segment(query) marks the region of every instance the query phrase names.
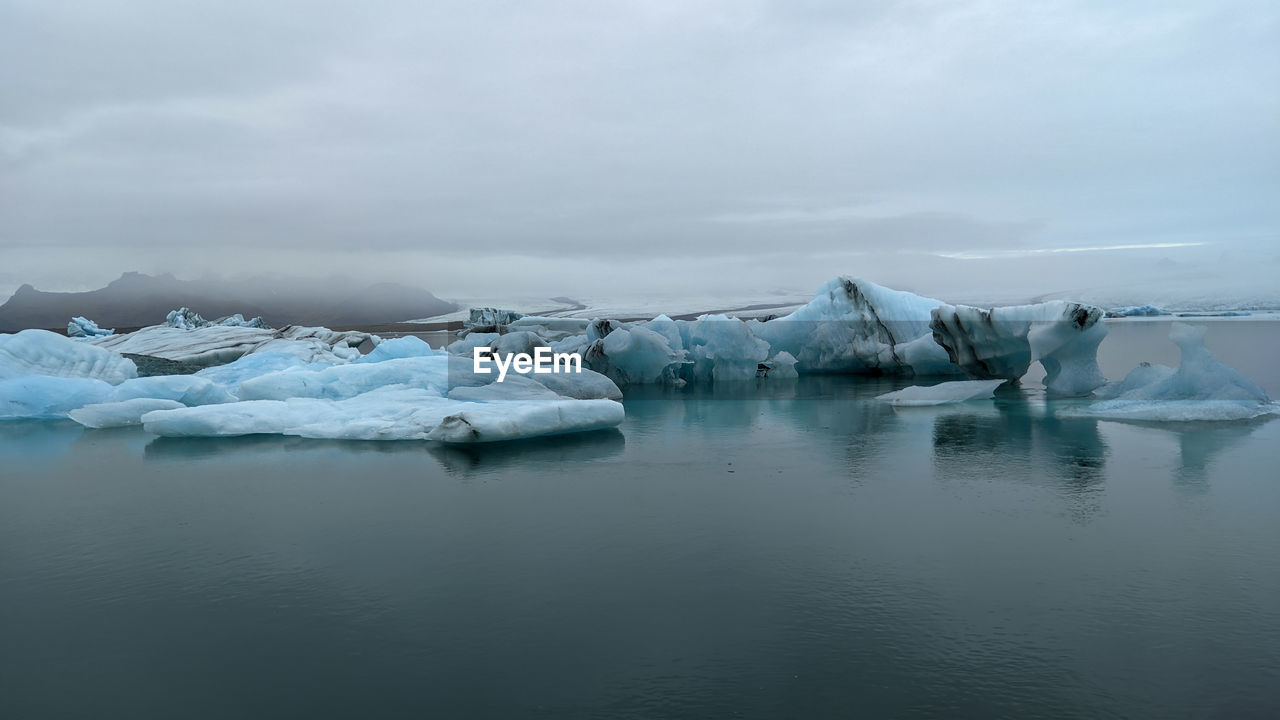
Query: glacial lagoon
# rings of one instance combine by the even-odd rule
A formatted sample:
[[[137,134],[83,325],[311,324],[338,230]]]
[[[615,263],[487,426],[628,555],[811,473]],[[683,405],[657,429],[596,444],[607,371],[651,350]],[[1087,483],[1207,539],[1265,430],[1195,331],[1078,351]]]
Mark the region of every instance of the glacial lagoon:
[[[261,436],[226,439],[157,438],[138,429],[87,431],[71,422],[0,423],[0,717],[190,718],[257,717],[925,717],[1277,717],[1280,706],[1280,421],[1141,424],[1055,416],[1077,400],[1047,401],[1034,375],[990,400],[935,408],[892,408],[874,398],[911,380],[812,376],[788,382],[626,390],[626,419],[617,431],[460,448],[417,442],[362,443]],[[1280,398],[1280,322],[1235,319],[1210,321],[1206,341],[1217,357]],[[1177,364],[1164,319],[1113,322],[1098,359],[1113,380],[1142,360]]]

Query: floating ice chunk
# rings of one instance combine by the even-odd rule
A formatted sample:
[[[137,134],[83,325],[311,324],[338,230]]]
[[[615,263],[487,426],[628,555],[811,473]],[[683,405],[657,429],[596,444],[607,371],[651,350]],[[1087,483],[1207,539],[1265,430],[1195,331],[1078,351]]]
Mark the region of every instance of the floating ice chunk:
[[[369,353],[354,360],[355,363],[372,363],[381,362],[386,360],[413,357],[423,357],[435,355],[443,355],[447,351],[434,349],[427,343],[416,336],[408,335],[402,337],[384,340]]]
[[[932,334],[925,334],[913,340],[896,344],[894,350],[899,362],[917,376],[952,376],[961,374],[960,368],[952,362],[945,349],[934,340]]]
[[[173,400],[185,405],[200,405],[232,402],[237,399],[225,387],[214,382],[208,378],[195,375],[170,375],[130,379],[115,387],[110,396],[110,401],[122,401],[145,398]]]
[[[29,375],[0,379],[0,420],[65,418],[68,412],[82,406],[107,400],[113,390],[113,386],[101,380],[90,378],[58,377],[39,375]]]
[[[206,325],[191,330],[165,326],[152,326],[130,333],[91,340],[91,344],[118,352],[152,356],[175,361],[212,366],[231,362],[250,353],[266,352],[296,355],[305,362],[341,363],[360,357],[358,347],[365,342],[375,345],[381,340],[377,336],[359,332],[335,331],[319,327],[291,326],[278,330],[253,327]]]
[[[1203,342],[1205,327],[1175,322],[1169,336],[1181,350],[1181,362],[1176,370],[1143,363],[1113,387],[1105,388],[1101,394],[1107,398],[1084,407],[1061,411],[1062,415],[1079,415],[1113,419],[1156,421],[1211,421],[1247,419],[1274,413],[1278,410],[1263,390],[1245,378],[1237,371],[1214,358]]]
[[[684,351],[672,349],[666,337],[644,326],[619,326],[614,328],[607,336],[591,343],[584,354],[584,361],[592,370],[602,373],[620,385],[633,384],[646,384],[674,380],[685,355]]]
[[[246,380],[271,373],[292,369],[299,370],[318,370],[330,365],[323,363],[307,363],[298,356],[286,353],[259,352],[244,356],[230,363],[200,370],[193,376],[204,378],[228,390],[233,391]]]
[[[258,328],[269,328],[261,316],[246,320],[242,314],[237,313],[232,315],[218,319],[211,324],[222,326],[228,326]]]
[[[228,404],[195,407],[149,412],[142,417],[144,430],[169,437],[225,437],[258,434],[278,434],[319,438],[379,440],[424,439],[447,413],[450,401],[431,391],[405,388],[388,388],[342,401],[312,398],[298,398],[286,400],[251,400]]]
[[[525,316],[514,310],[486,307],[481,308],[469,308],[469,320],[465,323],[467,327],[494,327],[500,325],[507,325]]]
[[[143,397],[120,401],[91,404],[69,411],[68,416],[82,426],[97,429],[121,427],[141,424],[141,416],[154,410],[164,410],[185,407],[181,402],[165,399]]]
[[[1093,417],[1101,419],[1147,422],[1215,422],[1247,420],[1280,413],[1280,407],[1275,403],[1262,404],[1223,400],[1155,400],[1151,401],[1116,399],[1096,403],[1086,407],[1062,411],[1058,415],[1062,417]]]
[[[238,394],[241,400],[284,400],[290,398],[313,398],[346,399],[389,385],[429,390],[443,397],[450,387],[450,357],[443,355],[394,359],[376,363],[337,365],[318,370],[303,370],[291,369],[250,378],[240,384]],[[457,375],[458,379],[471,377],[470,363],[466,362],[466,373]]]
[[[276,336],[273,331],[259,328],[227,327],[214,326],[191,329],[167,326],[150,326],[131,333],[121,334],[89,341],[98,347],[121,353],[155,356],[168,360],[192,363],[196,365],[214,365],[231,362],[254,350]]]
[[[953,374],[959,371],[951,365],[940,348],[935,349],[928,343],[913,344],[909,358],[903,356],[898,347],[929,335],[930,312],[942,302],[907,292],[893,290],[862,280],[840,277],[826,283],[811,302],[784,317],[753,325],[754,332],[769,343],[773,352],[785,350],[797,358],[797,370],[804,372]],[[920,368],[912,367],[911,361],[918,363]]]
[[[133,362],[117,354],[85,342],[79,342],[58,334],[44,330],[32,329],[13,334],[0,334],[0,380],[28,375],[40,375],[69,378],[92,378],[115,384],[137,376],[137,369]]]
[[[546,342],[535,333],[528,331],[516,331],[501,335],[488,343],[494,354],[504,357],[514,354],[524,354],[533,355],[537,348],[547,346]]]
[[[1106,334],[1106,327],[1099,322],[1103,311],[1095,307],[1067,301],[1054,301],[1046,303],[985,309],[966,306],[941,305],[932,311],[931,327],[935,341],[945,349],[951,360],[972,377],[986,379],[998,378],[1016,380],[1025,375],[1031,362],[1040,361],[1046,371],[1045,386],[1052,394],[1071,396],[1087,394],[1106,381],[1096,361],[1097,347]]]
[[[1100,344],[1107,334],[1107,328],[1100,320],[1101,312],[1096,308],[1087,308],[1089,320],[1080,321],[1081,314],[1079,310],[1069,313],[1071,319],[1032,326],[1027,336],[1032,352],[1032,361],[1039,361],[1046,372],[1043,384],[1050,394],[1061,396],[1084,396],[1107,382],[1097,362],[1097,353]],[[1082,321],[1083,327],[1077,326]]]
[[[1168,315],[1169,313],[1161,308],[1150,304],[1136,306],[1128,306],[1113,308],[1106,312],[1106,317],[1151,317]]]
[[[488,333],[482,332],[469,333],[465,336],[458,339],[447,347],[448,352],[455,355],[467,355],[471,354],[475,347],[484,346],[489,346],[491,342],[501,337],[499,333],[493,332]]]
[[[1005,380],[989,380],[950,381],[931,386],[913,386],[878,396],[877,399],[899,406],[932,406],[966,402],[971,400],[992,398],[995,391]]]
[[[676,322],[664,314],[640,324],[640,327],[653,331],[663,336],[672,350],[679,351],[684,349],[683,340],[680,329]]]
[[[610,400],[519,400],[506,402],[476,403],[446,399],[426,389],[384,388],[344,400],[298,398],[287,400],[255,400],[229,404],[156,411],[145,414],[142,419],[145,430],[164,436],[212,437],[257,434],[280,434],[316,438],[378,440],[413,440],[432,439],[447,442],[478,442],[504,440],[615,427],[624,417],[623,405]]]
[[[690,322],[680,324],[681,337],[692,366],[684,372],[697,381],[726,381],[755,379],[761,363],[769,357],[770,344],[754,334],[746,322],[723,315],[707,315]]]
[[[503,382],[496,382],[478,386],[461,386],[449,390],[448,397],[453,400],[477,402],[489,402],[518,400],[561,399],[560,395],[543,384],[525,376],[510,373]]]
[[[331,345],[318,338],[289,339],[283,338],[273,338],[252,349],[252,353],[263,352],[294,355],[304,362],[309,363],[339,364],[353,361],[361,357],[359,349],[342,343]]]
[[[167,314],[164,326],[185,330],[193,330],[212,326],[235,327],[243,327],[264,329],[269,328],[260,316],[247,320],[242,315],[238,313],[218,319],[212,322],[206,320],[196,312],[186,307],[182,307]]]
[[[1115,398],[1142,387],[1150,386],[1157,382],[1165,380],[1175,373],[1175,369],[1164,365],[1142,362],[1127,375],[1122,381],[1105,385],[1094,392],[1094,397],[1101,400]]]
[[[535,316],[524,316],[508,324],[506,329],[510,332],[519,331],[530,331],[547,341],[555,341],[571,336],[585,333],[589,321],[581,318],[559,318]]]
[[[798,377],[798,373],[795,368],[797,361],[791,354],[785,351],[781,351],[765,363],[768,368],[766,376],[772,379],[793,379]]]
[[[67,327],[67,336],[73,338],[78,338],[101,337],[108,336],[114,333],[114,329],[104,329],[99,327],[96,323],[81,316],[77,316],[72,318]]]
[[[580,372],[566,373],[534,374],[527,376],[532,380],[543,385],[559,395],[576,399],[601,399],[622,400],[623,394],[617,384],[606,376],[585,367]],[[508,380],[513,376],[509,373]]]
[[[565,400],[550,402],[522,402],[478,404],[446,416],[428,435],[429,439],[447,443],[489,442],[581,432],[617,427],[624,419],[625,413],[621,404],[611,400]]]
[[[552,342],[550,346],[553,352],[558,353],[577,353],[581,355],[586,353],[587,348],[590,344],[586,334],[579,334],[566,337],[558,341]]]
[[[186,330],[193,330],[199,328],[209,326],[208,322],[196,312],[184,306],[176,310],[171,311],[166,315],[165,326],[177,329]]]

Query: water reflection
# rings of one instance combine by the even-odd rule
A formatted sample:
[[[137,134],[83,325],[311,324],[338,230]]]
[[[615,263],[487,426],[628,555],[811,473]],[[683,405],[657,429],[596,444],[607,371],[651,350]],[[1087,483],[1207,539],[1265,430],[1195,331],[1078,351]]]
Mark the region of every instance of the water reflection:
[[[522,468],[538,465],[570,465],[587,461],[606,459],[621,455],[626,445],[624,434],[615,429],[491,444],[448,445],[433,444],[428,447],[429,452],[449,474],[460,476],[493,473],[518,466]]]
[[[238,457],[248,455],[276,455],[282,453],[363,453],[374,454],[425,453],[428,443],[421,441],[396,441],[378,442],[347,440],[314,439],[289,436],[263,434],[218,438],[153,437],[144,447],[144,455],[147,460],[161,460],[182,461],[196,459]]]
[[[939,479],[987,480],[994,476],[993,468],[1000,468],[999,476],[1037,485],[1049,486],[1070,502],[1073,517],[1086,522],[1100,510],[1100,496],[1106,477],[1106,462],[1110,449],[1099,431],[1097,419],[1058,418],[1031,393],[1021,388],[1003,388],[991,406],[978,410],[965,406],[938,415],[934,422],[932,438],[934,468]]]
[[[71,421],[23,420],[16,421],[6,420],[0,422],[0,461],[9,466],[18,463],[47,460],[61,456],[83,433],[83,427]]]

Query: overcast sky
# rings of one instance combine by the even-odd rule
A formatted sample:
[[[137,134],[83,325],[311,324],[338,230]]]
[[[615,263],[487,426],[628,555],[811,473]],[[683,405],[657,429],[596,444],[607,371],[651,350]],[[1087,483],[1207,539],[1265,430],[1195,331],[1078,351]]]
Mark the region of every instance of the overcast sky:
[[[412,282],[448,296],[492,295],[499,286],[520,293],[676,291],[698,284],[729,290],[805,288],[841,273],[928,290],[974,283],[1066,289],[1090,284],[1063,272],[1119,284],[1158,266],[1191,273],[1231,259],[1272,279],[1280,272],[1280,6],[1272,0],[1196,2],[727,2],[694,0],[618,2],[309,2],[0,0],[0,299],[24,282],[55,291],[99,286],[127,269],[178,274],[280,272],[332,274]],[[1204,275],[1229,289],[1227,273]]]

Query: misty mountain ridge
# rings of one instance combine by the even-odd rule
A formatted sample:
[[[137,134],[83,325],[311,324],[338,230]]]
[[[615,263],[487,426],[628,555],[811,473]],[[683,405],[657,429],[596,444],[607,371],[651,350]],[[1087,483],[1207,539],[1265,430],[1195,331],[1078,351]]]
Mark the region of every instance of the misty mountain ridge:
[[[81,292],[46,292],[24,283],[0,308],[0,331],[14,331],[27,328],[62,328],[74,316],[86,316],[104,327],[130,328],[162,323],[167,313],[184,305],[210,319],[238,313],[246,317],[261,316],[269,325],[278,327],[290,324],[340,326],[389,323],[446,313],[458,309],[454,304],[440,299],[425,289],[389,282],[362,285],[347,278],[307,279],[261,276],[232,280],[209,277],[189,281],[177,279],[171,274],[150,275],[128,271],[101,289]]]

